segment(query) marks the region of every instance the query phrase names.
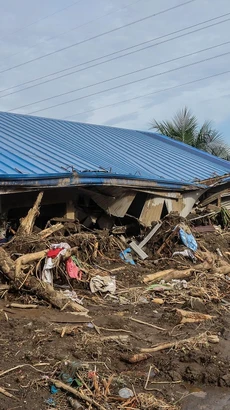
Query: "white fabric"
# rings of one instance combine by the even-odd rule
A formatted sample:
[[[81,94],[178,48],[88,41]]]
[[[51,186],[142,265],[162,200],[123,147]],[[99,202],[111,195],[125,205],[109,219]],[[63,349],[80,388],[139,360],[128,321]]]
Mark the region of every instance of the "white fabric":
[[[52,258],[48,257],[45,259],[45,262],[42,273],[42,281],[48,283],[53,286],[53,274],[51,270],[56,266],[57,262],[60,257],[61,256],[65,255],[67,250],[70,249],[70,245],[67,243],[60,243],[58,244],[52,244],[50,245],[50,249],[64,248],[59,252],[59,253],[56,258]]]

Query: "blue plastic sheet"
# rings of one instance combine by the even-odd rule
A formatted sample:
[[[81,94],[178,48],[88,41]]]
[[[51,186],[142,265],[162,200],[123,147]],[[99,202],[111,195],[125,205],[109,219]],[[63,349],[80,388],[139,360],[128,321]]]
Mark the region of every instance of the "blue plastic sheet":
[[[126,249],[119,254],[121,255],[119,255],[121,259],[122,259],[126,262],[132,264],[130,265],[135,265],[135,263],[132,257],[131,250],[131,248],[128,248]]]
[[[196,241],[193,235],[191,234],[186,233],[181,227],[179,231],[179,232],[181,240],[185,246],[195,252],[197,250],[198,246]]]

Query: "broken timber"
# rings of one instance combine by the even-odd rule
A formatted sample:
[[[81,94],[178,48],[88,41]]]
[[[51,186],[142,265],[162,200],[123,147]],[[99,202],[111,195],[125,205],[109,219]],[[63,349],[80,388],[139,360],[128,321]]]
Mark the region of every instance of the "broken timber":
[[[18,235],[28,235],[32,233],[34,225],[36,219],[39,214],[40,205],[43,197],[43,192],[40,192],[38,195],[36,200],[33,206],[28,212],[27,216],[21,219],[19,228],[17,232]]]
[[[88,312],[84,307],[68,298],[67,298],[59,292],[53,289],[53,288],[50,284],[42,282],[38,279],[32,275],[28,275],[28,278],[19,268],[18,270],[16,278],[15,277],[16,264],[15,263],[4,249],[0,246],[0,268],[3,273],[13,284],[16,288],[20,287],[22,283],[28,289],[32,290],[39,297],[46,300],[50,303],[55,307],[62,309],[66,305],[68,305],[68,308],[72,308],[74,311],[81,312]]]

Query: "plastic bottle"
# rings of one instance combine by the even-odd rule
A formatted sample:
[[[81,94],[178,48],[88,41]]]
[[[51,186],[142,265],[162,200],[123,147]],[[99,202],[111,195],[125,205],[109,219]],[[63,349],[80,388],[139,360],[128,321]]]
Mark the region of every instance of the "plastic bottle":
[[[81,404],[78,400],[74,399],[71,397],[69,397],[68,400],[71,406],[74,410],[84,410],[83,406]]]

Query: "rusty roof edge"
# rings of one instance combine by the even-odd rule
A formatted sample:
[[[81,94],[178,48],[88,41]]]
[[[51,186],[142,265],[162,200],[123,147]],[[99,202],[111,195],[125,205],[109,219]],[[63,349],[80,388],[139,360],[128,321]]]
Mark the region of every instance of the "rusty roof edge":
[[[26,175],[4,176],[0,176],[0,186],[5,187],[19,187],[40,187],[44,188],[57,187],[69,187],[85,185],[94,186],[115,186],[139,188],[148,188],[161,189],[161,188],[173,190],[189,190],[204,189],[208,187],[205,185],[192,182],[179,181],[151,178],[146,178],[129,175],[105,174],[104,172],[100,173],[86,173],[88,172],[80,173],[72,172],[74,173],[56,174],[30,176],[32,175]]]
[[[194,180],[194,182],[198,183],[203,184],[211,188],[212,187],[223,183],[229,180],[230,178],[230,173],[222,175],[216,175],[204,180]]]

